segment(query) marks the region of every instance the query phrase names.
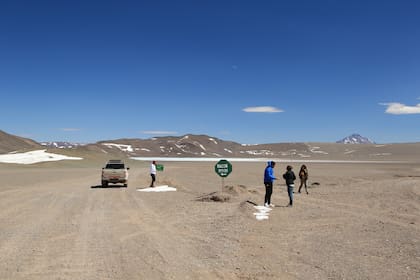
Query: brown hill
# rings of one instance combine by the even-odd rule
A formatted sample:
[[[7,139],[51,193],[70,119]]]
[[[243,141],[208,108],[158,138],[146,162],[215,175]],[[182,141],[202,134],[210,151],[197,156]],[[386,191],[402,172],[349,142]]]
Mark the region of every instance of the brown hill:
[[[17,136],[9,134],[1,130],[0,131],[0,154],[9,153],[15,151],[20,151],[33,150],[43,148],[40,144],[33,140]]]
[[[114,151],[116,150],[123,151],[132,156],[146,157],[150,156],[169,157],[205,157],[240,156],[241,144],[229,141],[227,141],[205,135],[196,135],[188,134],[180,137],[171,136],[165,137],[158,137],[147,139],[122,139],[103,141],[98,142],[94,145],[102,147],[101,149],[108,152],[110,150]]]
[[[247,145],[223,140],[205,135],[193,135],[190,134],[178,137],[160,137],[148,139],[123,139],[103,141],[91,145],[90,149],[112,154],[117,152],[128,157],[218,157],[233,158],[237,157],[244,158],[274,158],[293,161],[318,160],[391,161],[399,160],[406,161],[404,160],[416,161],[420,160],[420,143],[380,144],[362,144],[316,143],[278,143]]]

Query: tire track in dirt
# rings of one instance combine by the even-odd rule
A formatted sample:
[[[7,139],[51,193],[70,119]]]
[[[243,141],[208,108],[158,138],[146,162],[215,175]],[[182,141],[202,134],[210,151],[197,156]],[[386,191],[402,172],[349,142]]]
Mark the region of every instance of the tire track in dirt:
[[[65,205],[67,201],[72,199],[68,196],[61,196],[58,192],[53,192],[39,195],[37,192],[31,192],[33,199],[26,200],[27,196],[17,197],[17,205],[25,205],[24,209],[14,208],[15,212],[5,214],[7,215],[13,214],[13,224],[1,223],[8,228],[2,230],[2,241],[0,249],[0,255],[6,257],[0,262],[0,266],[5,265],[4,269],[0,269],[0,271],[6,271],[8,276],[2,279],[20,279],[21,276],[29,276],[33,279],[42,278],[48,264],[48,259],[52,257],[56,252],[55,247],[49,241],[49,237],[59,235],[61,230],[67,230],[70,228],[59,222],[64,209],[61,207],[57,207],[58,204]],[[1,221],[8,220],[2,216]],[[55,205],[53,210],[50,205]]]
[[[163,193],[155,194],[141,194],[135,191],[131,191],[121,195],[126,208],[123,212],[125,217],[124,222],[129,224],[133,228],[132,232],[121,236],[120,239],[123,244],[129,246],[140,246],[141,254],[149,257],[143,261],[144,268],[140,262],[142,274],[149,277],[156,276],[157,272],[164,275],[171,275],[178,279],[182,279],[186,274],[195,275],[202,275],[202,273],[198,274],[199,267],[203,265],[196,262],[200,259],[194,239],[196,236],[191,230],[191,228],[180,227],[177,219],[178,213],[176,212],[156,211],[159,210],[155,200],[167,195]],[[207,271],[203,274],[209,274],[210,279],[214,277],[212,271]],[[142,196],[148,197],[144,200]]]

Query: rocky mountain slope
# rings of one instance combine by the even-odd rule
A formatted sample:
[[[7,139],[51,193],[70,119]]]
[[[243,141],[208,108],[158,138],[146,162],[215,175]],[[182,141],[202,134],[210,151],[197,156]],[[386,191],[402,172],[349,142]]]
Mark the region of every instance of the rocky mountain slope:
[[[140,139],[123,139],[97,142],[86,147],[99,149],[106,153],[113,152],[122,152],[133,157],[227,157],[277,157],[275,156],[298,157],[303,156],[306,154],[312,154],[311,149],[307,144],[301,143],[277,143],[269,144],[247,145],[203,135],[193,135],[190,134],[179,137],[158,137],[144,140]]]
[[[40,144],[33,140],[9,134],[1,130],[0,131],[0,154],[13,152],[16,151],[21,151],[38,149],[42,146]]]

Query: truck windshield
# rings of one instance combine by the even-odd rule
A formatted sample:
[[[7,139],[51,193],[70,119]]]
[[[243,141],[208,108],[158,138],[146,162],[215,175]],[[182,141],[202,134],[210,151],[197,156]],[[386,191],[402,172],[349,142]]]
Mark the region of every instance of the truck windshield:
[[[124,164],[112,163],[113,164],[108,164],[106,165],[106,169],[124,169]]]

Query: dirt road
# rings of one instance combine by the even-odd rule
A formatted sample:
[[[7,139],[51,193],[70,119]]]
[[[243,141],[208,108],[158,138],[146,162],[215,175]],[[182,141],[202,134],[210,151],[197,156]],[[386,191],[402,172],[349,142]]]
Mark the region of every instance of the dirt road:
[[[288,200],[283,181],[276,183],[272,201],[278,205],[270,213],[268,221],[256,221],[254,214],[255,210],[250,202],[261,204],[264,192],[261,182],[263,163],[235,163],[234,170],[224,183],[228,186],[221,194],[221,181],[214,172],[213,163],[171,163],[165,164],[165,171],[158,174],[158,184],[168,184],[177,188],[176,192],[146,193],[136,191],[149,185],[148,166],[142,163],[133,163],[128,188],[118,186],[105,188],[99,186],[100,165],[80,167],[63,163],[29,166],[1,165],[0,172],[0,279],[420,279],[420,166],[412,165],[347,165],[309,164],[310,181],[321,183],[309,189],[310,194],[295,194],[295,207],[285,208]],[[227,202],[214,202],[211,196],[227,198]],[[284,165],[274,170],[278,176],[283,172]]]

